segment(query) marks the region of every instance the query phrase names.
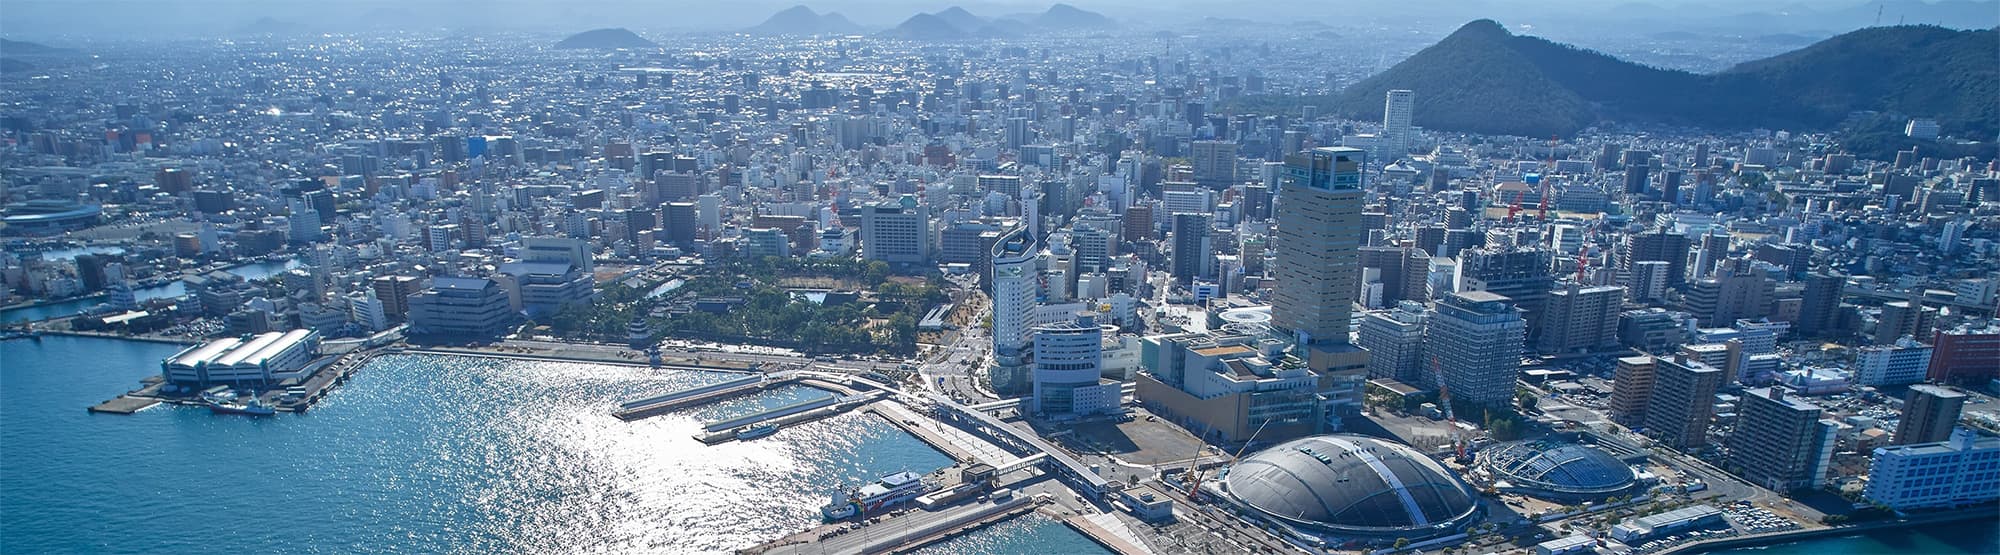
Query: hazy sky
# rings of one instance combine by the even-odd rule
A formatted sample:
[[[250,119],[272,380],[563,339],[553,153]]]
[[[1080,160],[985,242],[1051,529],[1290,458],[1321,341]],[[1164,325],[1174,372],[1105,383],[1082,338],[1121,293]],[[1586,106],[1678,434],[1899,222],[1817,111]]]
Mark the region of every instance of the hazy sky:
[[[754,25],[776,11],[802,3],[793,0],[0,0],[0,34],[9,38],[112,37],[194,37],[253,32],[344,32],[391,29],[486,28],[563,33],[611,25],[656,33],[735,30]],[[1128,26],[1188,29],[1210,15],[1266,21],[1318,20],[1333,25],[1389,25],[1449,29],[1470,19],[1491,18],[1510,25],[1533,24],[1537,29],[1612,32],[1679,30],[1743,33],[1837,33],[1873,24],[1877,6],[1886,3],[1883,22],[1938,23],[1959,27],[2000,26],[2000,5],[1990,0],[1869,0],[1629,0],[1261,0],[1248,2],[1201,0],[1076,0],[1071,5],[1100,12]],[[803,1],[818,12],[837,11],[866,27],[887,28],[916,13],[936,11],[955,5],[986,17],[1043,11],[1051,3],[1007,0],[858,1]]]

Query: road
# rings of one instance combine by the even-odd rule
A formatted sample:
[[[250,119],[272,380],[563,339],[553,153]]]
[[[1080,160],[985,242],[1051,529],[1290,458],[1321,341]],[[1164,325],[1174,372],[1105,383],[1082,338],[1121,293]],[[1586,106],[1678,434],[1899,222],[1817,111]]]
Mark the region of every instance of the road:
[[[919,371],[925,388],[964,402],[976,403],[995,399],[977,386],[978,376],[987,366],[987,355],[990,350],[990,343],[983,328],[976,326],[967,326],[960,331],[952,343],[934,351],[932,357],[919,367]]]

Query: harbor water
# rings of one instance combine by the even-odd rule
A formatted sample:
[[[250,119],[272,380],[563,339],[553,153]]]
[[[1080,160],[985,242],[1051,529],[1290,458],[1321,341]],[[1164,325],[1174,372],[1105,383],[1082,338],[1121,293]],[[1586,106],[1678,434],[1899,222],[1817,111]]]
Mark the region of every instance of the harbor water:
[[[950,459],[873,414],[851,413],[791,427],[757,440],[706,446],[691,438],[704,420],[740,415],[824,394],[801,385],[628,423],[609,415],[620,401],[729,378],[728,374],[589,364],[410,355],[379,357],[309,413],[261,418],[215,415],[197,408],[162,406],[129,416],[89,414],[83,408],[137,386],[176,345],[53,336],[0,343],[0,553],[381,553],[635,553],[715,553],[746,547],[814,525],[829,493],[897,470],[928,472],[950,465]]]
[[[1815,539],[1786,544],[1715,551],[1710,554],[1743,555],[1865,555],[1888,554],[2000,554],[2000,514],[1993,520],[1960,522],[1875,530],[1856,535]]]

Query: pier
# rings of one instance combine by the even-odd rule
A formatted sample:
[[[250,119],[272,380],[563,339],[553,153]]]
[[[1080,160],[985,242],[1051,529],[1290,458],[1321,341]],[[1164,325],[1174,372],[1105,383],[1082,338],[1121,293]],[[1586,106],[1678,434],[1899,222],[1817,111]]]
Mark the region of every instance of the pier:
[[[623,403],[613,415],[623,420],[632,421],[652,416],[685,406],[709,402],[761,390],[795,381],[797,377],[790,374],[777,375],[753,375],[696,387]]]
[[[831,395],[749,415],[704,423],[704,432],[693,436],[707,445],[718,443],[736,438],[738,431],[744,427],[765,424],[782,427],[808,422],[846,412],[873,402],[881,396],[878,391],[866,394],[837,396]]]
[[[842,527],[819,530],[815,539],[811,536],[782,545],[768,545],[747,549],[744,553],[763,553],[776,555],[817,554],[865,555],[908,551],[1032,511],[1041,504],[1040,500],[1025,496],[1011,496],[1004,499],[977,502],[937,511],[916,510],[875,524],[853,528]]]

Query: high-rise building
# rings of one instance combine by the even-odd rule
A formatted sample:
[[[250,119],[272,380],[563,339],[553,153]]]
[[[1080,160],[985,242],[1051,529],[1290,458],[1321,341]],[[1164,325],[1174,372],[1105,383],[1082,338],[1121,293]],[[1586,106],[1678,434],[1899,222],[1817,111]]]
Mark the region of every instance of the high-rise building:
[[[1028,364],[1039,288],[1037,263],[1038,243],[1025,227],[1016,227],[1001,237],[993,246],[991,268],[994,366],[988,375],[994,392],[1004,395],[1020,394],[1029,391],[1031,386]]]
[[[1214,277],[1210,270],[1214,253],[1211,235],[1210,214],[1184,212],[1174,214],[1174,224],[1171,259],[1171,275],[1184,286],[1190,286],[1194,281]]]
[[[422,290],[421,280],[415,277],[390,275],[376,277],[370,282],[376,298],[382,302],[384,312],[392,322],[405,322],[409,313],[409,297]]]
[[[1348,344],[1352,306],[1360,271],[1356,251],[1363,237],[1360,218],[1366,157],[1362,150],[1343,147],[1321,147],[1286,158],[1278,212],[1276,285],[1273,295],[1273,324],[1292,332],[1305,344]]]
[[[1370,352],[1369,375],[1371,379],[1394,379],[1408,384],[1433,387],[1429,363],[1423,356],[1423,338],[1427,313],[1422,302],[1405,300],[1390,310],[1372,311],[1364,316],[1358,330],[1358,345]]]
[[[1673,448],[1688,449],[1705,445],[1707,429],[1713,417],[1716,391],[1721,387],[1725,377],[1722,369],[1687,358],[1677,356],[1673,358],[1653,358],[1650,393],[1645,400],[1639,427],[1645,435]]]
[[[929,261],[932,242],[928,209],[920,204],[915,195],[903,195],[899,200],[865,205],[861,209],[863,259],[878,260],[896,264],[919,264]]]
[[[1366,246],[1358,249],[1364,271],[1372,269],[1379,273],[1382,290],[1382,306],[1392,306],[1402,300],[1428,301],[1428,276],[1431,257],[1421,249],[1407,246]]]
[[[1649,356],[1619,357],[1616,362],[1613,384],[1613,391],[1608,403],[1609,415],[1613,421],[1628,427],[1636,428],[1642,425],[1646,409],[1652,395],[1653,377],[1658,365],[1653,357]]]
[[[1550,292],[1546,307],[1543,331],[1535,342],[1538,352],[1552,354],[1605,349],[1617,346],[1618,318],[1625,290],[1616,286],[1600,286],[1586,287],[1573,281],[1566,286]]]
[[[1034,328],[1031,412],[1046,415],[1089,415],[1107,413],[1117,409],[1121,398],[1120,383],[1101,379],[1104,329],[1097,322],[1097,312],[1078,312],[1073,320],[1050,323]]]
[[[1413,139],[1412,123],[1415,93],[1410,90],[1397,89],[1386,91],[1385,96],[1382,142],[1385,161],[1390,162],[1408,155]]]
[[[1836,422],[1822,418],[1823,409],[1810,403],[1787,396],[1783,388],[1761,388],[1745,390],[1739,401],[1737,423],[1727,442],[1729,466],[1746,481],[1781,492],[1813,488],[1825,481],[1835,446]]]
[[[1235,141],[1201,140],[1192,142],[1191,147],[1192,153],[1191,159],[1194,175],[1194,180],[1198,185],[1209,188],[1226,188],[1234,182],[1237,171],[1237,154],[1239,145]]]
[[[1906,396],[1900,422],[1892,439],[1893,445],[1906,445],[1939,442],[1944,441],[1950,437],[1960,418],[1967,395],[1947,388],[1933,385],[1916,385],[1911,387]]]
[[[1670,281],[1669,277],[1671,270],[1668,262],[1655,260],[1633,262],[1630,266],[1630,272],[1628,281],[1630,298],[1636,302],[1644,303],[1664,299]]]
[[[1453,293],[1437,302],[1425,322],[1424,339],[1426,355],[1437,359],[1437,370],[1454,399],[1495,407],[1507,406],[1513,400],[1527,326],[1517,307],[1505,296],[1478,291]]]
[[[1983,385],[1988,381],[2000,377],[2000,324],[1986,324],[1966,323],[1951,329],[1935,331],[1932,342],[1934,349],[1928,373],[1929,380],[1942,383]]]
[[[1875,344],[1893,344],[1903,337],[1923,338],[1931,335],[1938,310],[1915,301],[1892,301],[1883,303],[1878,319],[1873,339]]]
[[[518,313],[511,309],[508,293],[501,285],[491,280],[480,278],[440,277],[432,280],[432,287],[409,297],[409,322],[412,333],[471,336],[497,336],[508,330],[518,319]]]
[[[1794,332],[1805,337],[1819,337],[1832,334],[1839,326],[1839,309],[1846,280],[1845,276],[1837,273],[1811,272],[1806,275],[1801,301],[1799,318],[1794,327]]]
[[[1633,263],[1644,261],[1665,261],[1668,265],[1667,287],[1677,287],[1686,280],[1686,256],[1690,249],[1689,238],[1684,234],[1665,229],[1657,229],[1650,231],[1626,236],[1626,255],[1620,259],[1620,270],[1627,275],[1634,275]]]
[[[1555,279],[1552,273],[1553,252],[1543,247],[1514,247],[1486,246],[1458,252],[1457,281],[1460,291],[1485,291],[1505,297],[1523,312],[1529,338],[1538,337],[1542,327],[1544,308]]]
[[[1699,324],[1705,326],[1723,326],[1741,319],[1754,320],[1771,316],[1776,296],[1776,283],[1748,258],[1733,258],[1724,261],[1721,270],[1714,277],[1702,279],[1689,285],[1684,301],[1686,311],[1695,315]]]
[[[1856,349],[1855,374],[1856,383],[1868,386],[1893,386],[1919,383],[1925,380],[1933,351],[1932,347],[1918,342],[1911,338],[1903,338],[1893,345],[1880,345],[1864,346]]]

